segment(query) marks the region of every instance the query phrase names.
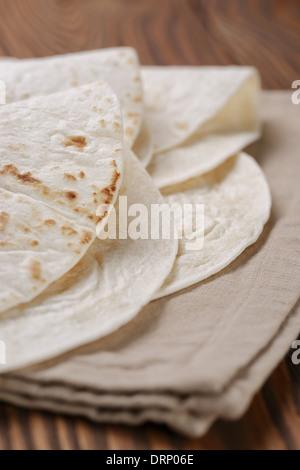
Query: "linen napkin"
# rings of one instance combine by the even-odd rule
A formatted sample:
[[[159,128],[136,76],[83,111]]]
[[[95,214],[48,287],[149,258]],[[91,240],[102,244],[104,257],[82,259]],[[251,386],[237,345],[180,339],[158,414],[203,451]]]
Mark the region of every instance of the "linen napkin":
[[[114,334],[90,346],[33,370],[0,377],[0,399],[25,406],[82,415],[98,421],[138,424],[147,420],[164,423],[187,435],[196,436],[203,434],[217,417],[237,418],[245,411],[254,394],[286,352],[300,331],[300,309],[298,305],[300,281],[300,204],[300,165],[299,144],[300,106],[292,105],[291,92],[264,92],[261,101],[264,125],[263,138],[251,151],[263,169],[270,185],[273,199],[273,206],[271,218],[258,242],[249,248],[235,261],[220,273],[182,292],[151,303],[130,323]]]

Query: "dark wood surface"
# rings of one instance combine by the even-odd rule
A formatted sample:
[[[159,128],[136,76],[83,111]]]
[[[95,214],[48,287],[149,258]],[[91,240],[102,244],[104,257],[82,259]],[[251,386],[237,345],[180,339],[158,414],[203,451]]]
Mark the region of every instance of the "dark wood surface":
[[[142,64],[175,65],[223,65],[228,64],[255,65],[260,71],[264,88],[290,88],[293,81],[300,78],[300,0],[61,0],[0,0],[0,55],[10,55],[18,57],[33,57],[113,46],[130,45],[137,49]],[[239,421],[232,423],[218,422],[204,438],[192,440],[181,438],[161,426],[147,425],[137,428],[95,424],[83,419],[24,410],[4,404],[0,404],[0,449],[221,449],[300,449],[300,366],[293,365],[289,354],[276,370],[253,402],[247,414]]]

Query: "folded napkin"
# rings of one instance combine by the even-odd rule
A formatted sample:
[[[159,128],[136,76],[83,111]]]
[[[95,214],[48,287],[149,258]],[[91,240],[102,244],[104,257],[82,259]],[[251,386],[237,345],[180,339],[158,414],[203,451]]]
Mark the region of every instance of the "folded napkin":
[[[137,424],[149,420],[166,424],[187,435],[198,436],[204,433],[217,417],[237,418],[245,411],[253,396],[286,352],[300,331],[300,307],[298,303],[300,282],[300,191],[299,130],[300,108],[291,103],[291,92],[264,92],[261,100],[264,125],[263,138],[252,152],[265,172],[272,193],[273,205],[271,218],[258,242],[249,248],[235,261],[220,273],[192,287],[172,296],[152,302],[129,324],[95,344],[35,369],[0,377],[0,399],[24,406],[86,416],[97,421]]]

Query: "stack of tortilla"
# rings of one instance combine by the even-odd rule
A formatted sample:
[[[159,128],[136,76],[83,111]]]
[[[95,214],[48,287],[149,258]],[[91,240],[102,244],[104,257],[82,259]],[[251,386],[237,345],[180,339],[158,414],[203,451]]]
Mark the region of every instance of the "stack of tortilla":
[[[0,398],[27,406],[34,406],[30,397],[37,396],[38,383],[45,375],[52,382],[50,360],[56,359],[62,368],[73,369],[71,364],[81,353],[77,348],[95,343],[104,356],[108,338],[126,338],[126,323],[143,344],[143,334],[136,325],[149,301],[162,298],[153,304],[164,315],[162,304],[177,313],[176,302],[180,304],[181,290],[198,284],[197,310],[201,311],[201,281],[214,283],[213,275],[220,273],[225,283],[230,264],[261,236],[271,211],[271,194],[265,177],[256,160],[242,150],[260,137],[259,100],[260,81],[257,71],[250,67],[140,67],[136,52],[130,48],[115,48],[47,58],[23,60],[7,58],[0,59],[0,80],[5,81],[7,103],[0,108],[0,339],[5,346],[5,359],[0,366],[1,377]],[[141,203],[150,211],[153,204],[204,204],[204,239],[197,245],[192,229],[178,241],[177,237],[150,239],[125,237],[112,239],[103,236],[114,210],[119,215],[121,196],[127,196],[128,206]],[[125,399],[121,413],[106,412],[112,407],[101,402],[102,412],[90,413],[88,402],[78,410],[70,405],[77,400],[76,393],[68,393],[69,403],[60,409],[64,397],[49,404],[50,391],[47,400],[36,400],[37,407],[78,413],[99,420],[135,423],[147,420],[162,421],[186,433],[201,434],[218,415],[217,411],[202,427],[203,416],[175,425],[169,414],[144,412],[151,406],[145,401],[140,419],[134,420]],[[130,389],[132,363],[118,386],[112,381],[105,392],[142,392],[144,386],[155,394],[171,384],[160,386],[152,375],[148,375],[148,383],[137,383]],[[210,357],[204,346],[208,369],[218,367],[213,353]],[[236,330],[229,327],[233,320],[228,318],[226,339],[235,338]],[[186,366],[186,374],[191,373],[188,356],[183,351],[181,368]],[[126,369],[126,356],[116,354],[114,359]],[[81,388],[92,386],[85,375],[81,374]],[[153,354],[153,361],[163,365],[167,358]],[[176,220],[178,232],[190,221]],[[172,338],[162,325],[162,333],[172,345]],[[197,343],[197,331],[191,331],[191,341]],[[111,209],[99,213],[98,207],[103,204]],[[239,344],[233,341],[236,355],[240,354]],[[74,385],[68,382],[65,371],[65,390]],[[197,393],[205,392],[205,380],[201,385]],[[149,318],[148,332],[155,329]],[[178,416],[185,414],[176,403]],[[209,334],[213,342],[214,332],[211,328]],[[183,317],[192,313],[181,311]],[[99,358],[98,373],[102,373]],[[108,372],[103,364],[103,375]],[[199,351],[202,346],[199,333]]]

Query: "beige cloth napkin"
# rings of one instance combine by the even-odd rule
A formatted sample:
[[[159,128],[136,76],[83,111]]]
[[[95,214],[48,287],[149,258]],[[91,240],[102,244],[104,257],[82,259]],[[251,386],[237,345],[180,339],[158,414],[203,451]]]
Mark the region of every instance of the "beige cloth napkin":
[[[201,283],[182,292],[149,304],[134,321],[98,343],[37,370],[14,374],[0,378],[0,399],[21,405],[86,416],[97,421],[116,422],[135,424],[148,420],[164,423],[179,431],[192,436],[202,435],[217,417],[236,418],[244,412],[254,394],[286,352],[300,331],[300,308],[298,304],[300,281],[300,191],[299,187],[300,175],[300,108],[291,103],[291,92],[264,92],[262,99],[262,112],[264,123],[263,137],[253,153],[263,168],[271,187],[273,206],[271,219],[257,243],[248,249],[233,263],[220,273]]]

